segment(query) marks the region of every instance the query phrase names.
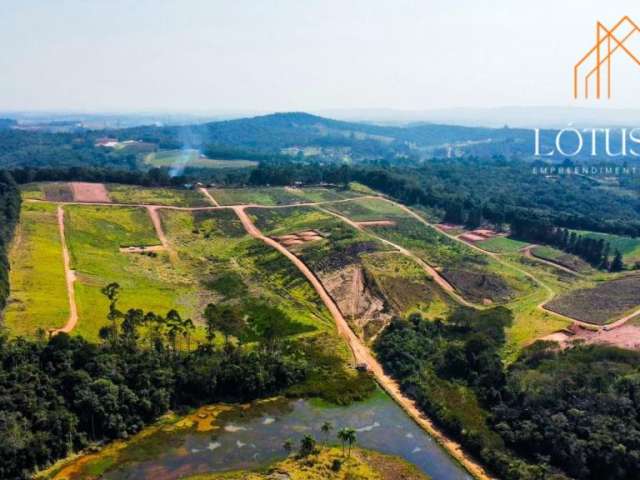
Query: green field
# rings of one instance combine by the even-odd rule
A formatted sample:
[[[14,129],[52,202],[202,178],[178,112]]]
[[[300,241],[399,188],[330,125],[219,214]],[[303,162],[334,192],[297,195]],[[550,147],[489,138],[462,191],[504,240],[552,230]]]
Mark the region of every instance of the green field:
[[[553,262],[579,273],[587,273],[594,272],[590,265],[579,257],[548,246],[536,246],[531,251],[532,255],[535,257]]]
[[[409,218],[408,214],[399,207],[389,202],[382,199],[372,198],[363,198],[352,201],[327,205],[325,208],[332,211],[345,216],[353,221],[360,221],[393,220],[397,218]]]
[[[226,188],[222,189],[218,188],[208,190],[221,205],[253,204],[269,206],[276,205],[286,205],[309,202],[322,202],[340,200],[360,196],[359,193],[346,190],[337,190],[333,189],[308,187],[302,188],[278,187],[269,187],[265,188],[252,188],[248,189]]]
[[[200,191],[184,189],[158,188],[149,188],[138,186],[115,184],[108,184],[107,187],[110,197],[114,203],[134,204],[143,205],[163,205],[172,206],[195,207],[210,206],[210,204]]]
[[[257,162],[248,160],[234,159],[212,159],[204,157],[196,150],[169,150],[147,154],[144,159],[145,164],[155,167],[170,167],[174,166],[217,169],[234,168],[242,168],[255,167]]]
[[[4,314],[4,325],[8,328],[12,335],[33,336],[39,328],[46,330],[62,327],[68,319],[69,311],[61,245],[55,204],[25,202],[22,207],[21,218],[11,250],[10,257],[11,268],[10,275],[11,293],[8,306]]]
[[[205,304],[211,302],[221,305],[229,305],[241,308],[254,328],[260,330],[262,322],[266,321],[275,312],[279,311],[284,317],[283,329],[288,335],[323,330],[333,331],[334,325],[332,318],[311,286],[290,261],[273,249],[247,235],[235,213],[229,210],[190,212],[163,210],[162,219],[169,241],[178,253],[179,263],[176,267],[180,274],[192,278],[191,282],[200,290],[200,308],[204,310]]]
[[[632,264],[640,260],[640,238],[636,238],[603,233],[578,230],[571,230],[581,235],[598,240],[602,239],[610,244],[612,255],[617,249],[623,254],[625,263],[628,264]]]
[[[172,268],[167,254],[163,251],[154,256],[119,252],[120,247],[157,245],[159,242],[150,219],[145,209],[130,207],[113,207],[69,206],[65,208],[67,242],[70,250],[72,267],[77,273],[75,288],[79,319],[76,332],[92,340],[96,339],[100,328],[106,324],[106,314],[108,310],[108,301],[100,292],[101,288],[112,282],[120,283],[121,289],[119,308],[124,311],[129,308],[140,308],[162,314],[173,308],[177,309],[185,318],[194,315],[197,302],[196,295],[188,278],[182,277]]]
[[[498,236],[482,241],[476,243],[477,246],[485,250],[495,253],[514,253],[529,245],[529,243],[509,238],[507,237]]]

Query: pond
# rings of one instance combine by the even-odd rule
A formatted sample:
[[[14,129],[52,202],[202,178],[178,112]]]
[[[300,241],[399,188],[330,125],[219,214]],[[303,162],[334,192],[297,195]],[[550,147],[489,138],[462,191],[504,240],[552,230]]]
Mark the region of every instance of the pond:
[[[319,443],[326,442],[335,443],[337,429],[348,427],[356,429],[358,446],[402,457],[436,480],[459,480],[471,478],[433,439],[422,430],[385,394],[379,391],[368,400],[343,407],[328,405],[319,401],[280,399],[258,402],[244,407],[234,406],[226,408],[213,422],[214,428],[203,431],[196,427],[157,431],[145,438],[144,442],[133,442],[124,449],[102,478],[111,480],[136,479],[170,480],[201,473],[255,468],[285,457],[284,442],[289,439],[296,444],[306,434],[313,435]],[[330,422],[334,428],[327,439],[321,431],[323,422]],[[146,451],[141,455],[126,450],[137,448]]]

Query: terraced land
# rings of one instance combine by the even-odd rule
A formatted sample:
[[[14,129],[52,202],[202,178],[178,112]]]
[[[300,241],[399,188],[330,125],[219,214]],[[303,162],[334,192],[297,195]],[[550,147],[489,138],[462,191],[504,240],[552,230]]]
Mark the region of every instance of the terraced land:
[[[189,278],[194,289],[198,290],[198,310],[203,311],[207,303],[212,302],[220,306],[234,306],[246,313],[247,320],[257,335],[271,323],[281,317],[279,328],[284,335],[294,335],[317,331],[333,331],[335,324],[316,293],[304,278],[290,262],[276,251],[247,235],[239,219],[232,210],[187,211],[161,210],[162,223],[171,246],[178,253],[178,263],[175,267],[181,276]]]
[[[567,316],[598,325],[605,325],[633,312],[640,308],[640,275],[631,275],[621,278],[602,282],[591,288],[583,288],[555,298],[545,305],[547,309]]]
[[[114,184],[107,185],[110,197],[114,203],[118,203],[142,205],[160,205],[190,207],[202,207],[210,205],[202,193],[195,190],[185,189],[159,188],[148,188],[137,186]]]
[[[11,292],[8,306],[4,313],[3,323],[13,335],[33,337],[38,329],[48,330],[61,327],[66,323],[69,313],[61,246],[57,216],[55,205],[43,203],[26,203],[22,205],[21,218],[12,246],[10,278]]]
[[[208,190],[221,205],[234,205],[247,204],[271,206],[280,205],[289,205],[299,203],[321,202],[339,200],[360,196],[362,194],[348,190],[339,190],[323,188],[312,188],[269,187],[267,188],[257,188],[245,189],[223,188],[225,189],[214,188]]]
[[[79,322],[75,331],[89,339],[97,339],[100,328],[106,324],[106,314],[108,310],[108,301],[101,292],[101,288],[112,282],[120,283],[121,289],[119,308],[124,311],[130,308],[140,308],[162,314],[173,308],[177,309],[186,317],[194,315],[197,302],[192,287],[191,278],[183,276],[173,269],[166,252],[156,252],[152,255],[120,252],[120,248],[134,246],[140,247],[158,245],[159,241],[147,212],[144,208],[109,206],[105,207],[70,205],[65,208],[67,242],[70,250],[72,267],[76,272],[75,290],[78,307]]]

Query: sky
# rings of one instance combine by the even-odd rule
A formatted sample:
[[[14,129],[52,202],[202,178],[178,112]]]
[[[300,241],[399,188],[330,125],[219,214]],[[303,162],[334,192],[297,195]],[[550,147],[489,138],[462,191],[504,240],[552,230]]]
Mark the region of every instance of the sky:
[[[530,2],[507,0],[281,0],[102,0],[0,0],[0,110],[56,110],[98,112],[168,111],[190,112],[323,110],[328,109],[384,109],[421,110],[467,107],[481,108],[505,106],[589,106],[599,108],[640,108],[640,68],[623,55],[614,58],[613,100],[573,101],[572,90],[573,64],[595,44],[595,24],[599,20],[609,27],[626,14],[640,22],[639,0],[539,0]],[[640,31],[635,46],[640,56]]]

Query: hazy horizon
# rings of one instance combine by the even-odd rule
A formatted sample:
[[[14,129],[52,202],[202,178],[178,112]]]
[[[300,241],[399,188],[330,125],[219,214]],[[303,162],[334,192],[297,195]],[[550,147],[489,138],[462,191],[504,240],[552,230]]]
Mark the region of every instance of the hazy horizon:
[[[615,62],[614,99],[610,101],[574,101],[572,97],[572,65],[593,45],[596,20],[611,25],[624,15],[640,18],[636,1],[620,0],[605,4],[591,0],[559,3],[546,0],[530,5],[499,0],[488,6],[469,0],[448,4],[432,1],[314,1],[234,2],[187,0],[179,2],[143,0],[135,2],[121,0],[105,3],[70,0],[62,2],[22,2],[7,0],[0,21],[0,110],[72,110],[118,112],[141,111],[312,111],[338,109],[376,109],[423,110],[450,108],[480,108],[516,105],[543,106],[588,106],[603,109],[625,107],[640,108],[636,94],[640,71],[625,58]]]

